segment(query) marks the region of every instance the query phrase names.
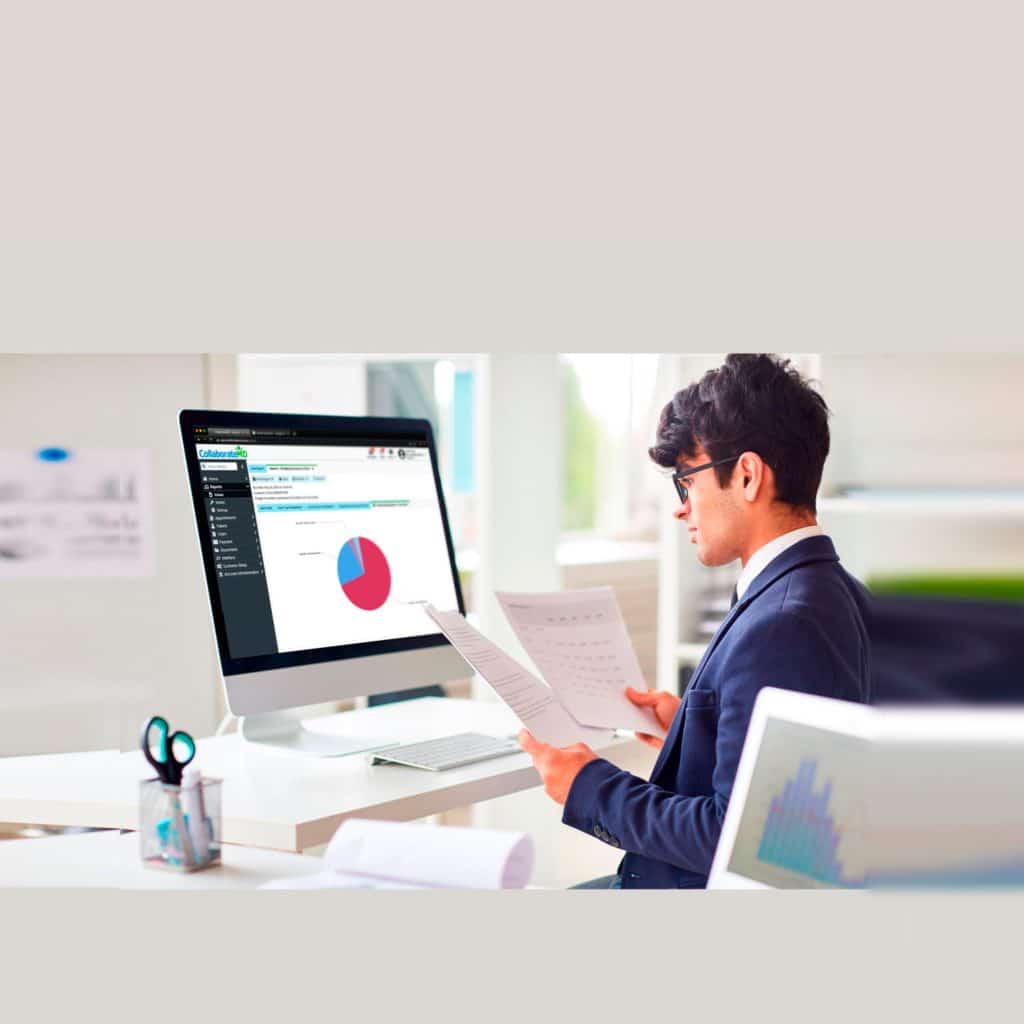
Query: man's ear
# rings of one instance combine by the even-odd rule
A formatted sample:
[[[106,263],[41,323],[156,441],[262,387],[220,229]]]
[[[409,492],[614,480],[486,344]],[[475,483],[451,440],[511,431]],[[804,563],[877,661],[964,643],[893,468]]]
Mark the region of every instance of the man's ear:
[[[755,501],[766,485],[766,474],[770,473],[770,469],[760,456],[754,452],[744,452],[738,460],[736,471],[743,498],[750,502]]]

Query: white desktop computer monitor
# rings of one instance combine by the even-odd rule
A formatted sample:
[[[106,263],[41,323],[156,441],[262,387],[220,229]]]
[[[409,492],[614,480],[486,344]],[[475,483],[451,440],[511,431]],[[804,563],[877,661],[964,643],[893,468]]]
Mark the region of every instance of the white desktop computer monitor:
[[[390,740],[327,735],[302,728],[302,709],[314,704],[407,689],[469,676],[473,672],[425,613],[424,604],[465,613],[431,429],[427,420],[183,410],[178,417],[227,704],[246,738],[326,757],[387,745]]]

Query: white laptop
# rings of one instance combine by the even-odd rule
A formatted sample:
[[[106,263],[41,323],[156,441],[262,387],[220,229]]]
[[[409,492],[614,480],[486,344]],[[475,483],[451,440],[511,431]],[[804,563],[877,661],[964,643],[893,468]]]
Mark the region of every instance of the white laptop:
[[[1024,708],[877,708],[766,687],[756,700],[708,883],[708,888],[862,888],[870,859],[871,887],[1024,888],[1024,802],[1019,798],[1024,768]]]
[[[864,705],[766,687],[757,696],[708,882],[708,888],[860,888],[866,871],[863,849],[870,717],[872,710]]]

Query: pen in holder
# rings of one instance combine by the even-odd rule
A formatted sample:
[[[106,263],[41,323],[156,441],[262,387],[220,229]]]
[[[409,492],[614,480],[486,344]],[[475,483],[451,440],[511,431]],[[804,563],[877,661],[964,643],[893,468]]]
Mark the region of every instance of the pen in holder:
[[[221,796],[222,780],[202,777],[186,770],[180,786],[166,783],[160,778],[144,779],[140,784],[140,812],[139,827],[141,856],[144,865],[183,872],[191,872],[220,863]]]

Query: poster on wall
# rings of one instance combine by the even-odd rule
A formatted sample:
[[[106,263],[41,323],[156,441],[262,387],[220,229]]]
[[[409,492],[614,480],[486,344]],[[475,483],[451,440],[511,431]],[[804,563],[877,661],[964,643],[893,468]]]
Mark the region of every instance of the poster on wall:
[[[62,578],[85,577],[148,577],[154,573],[154,514],[149,449],[91,448],[82,449],[50,447],[32,451],[0,449],[0,579],[39,577]]]

